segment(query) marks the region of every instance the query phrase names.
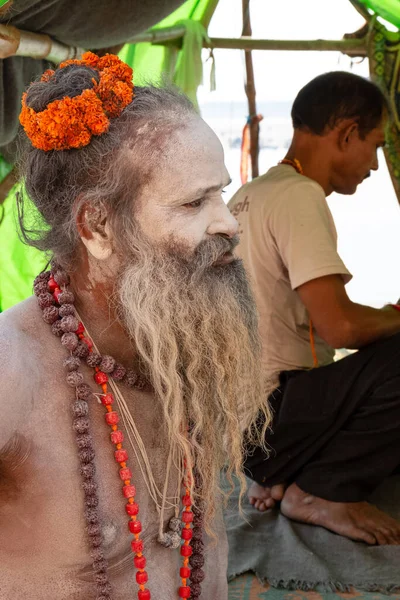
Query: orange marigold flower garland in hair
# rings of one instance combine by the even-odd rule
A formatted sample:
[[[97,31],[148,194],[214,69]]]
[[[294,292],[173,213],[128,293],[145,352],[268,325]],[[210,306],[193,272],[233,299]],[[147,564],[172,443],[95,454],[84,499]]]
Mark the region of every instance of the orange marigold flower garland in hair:
[[[41,79],[42,82],[48,82],[52,76],[53,76],[55,71],[51,69],[48,69],[42,74]]]
[[[27,105],[27,92],[22,96],[22,110],[20,116],[20,122],[34,147],[45,151],[56,150],[64,150],[83,147],[89,144],[93,135],[100,135],[108,130],[111,118],[118,117],[122,111],[133,99],[132,69],[124,63],[115,55],[107,55],[101,58],[89,51],[83,55],[82,60],[68,60],[59,65],[60,69],[73,65],[83,65],[99,71],[99,81],[93,78],[93,88],[85,90],[78,96],[72,98],[67,96],[62,99],[51,102],[43,111],[37,112]],[[41,81],[50,83],[55,71],[48,69],[42,76]]]

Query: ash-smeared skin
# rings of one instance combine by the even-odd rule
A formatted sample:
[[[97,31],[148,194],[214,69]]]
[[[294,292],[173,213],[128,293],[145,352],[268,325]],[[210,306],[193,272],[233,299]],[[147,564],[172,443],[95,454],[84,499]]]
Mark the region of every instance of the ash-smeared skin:
[[[65,382],[65,375],[62,365],[65,351],[43,321],[36,300],[32,298],[0,316],[0,345],[3,351],[0,390],[0,404],[2,415],[0,422],[0,447],[4,448],[12,436],[19,441],[22,459],[15,468],[13,455],[9,451],[2,464],[3,472],[7,472],[0,495],[0,561],[1,567],[0,600],[29,598],[33,600],[86,600],[94,596],[94,586],[89,582],[91,562],[84,535],[83,500],[71,415],[71,389]],[[114,587],[114,597],[120,600],[131,600],[137,589],[131,558],[130,541],[120,484],[101,404],[91,406],[91,416],[96,452],[97,473],[106,553],[110,563],[110,579]],[[127,446],[138,492],[152,595],[155,600],[174,597],[179,582],[180,555],[157,544],[158,520],[154,505],[149,498],[128,441]],[[160,438],[160,409],[149,393],[126,391],[126,397],[134,412],[141,434],[146,441],[157,484],[162,487],[166,449]],[[206,553],[207,578],[203,585],[205,597],[223,600],[227,597],[226,572],[227,547],[224,533],[221,527],[217,546],[209,544]],[[92,371],[85,368],[85,377],[91,382]],[[170,492],[175,489],[176,481],[173,477]],[[166,521],[173,516],[167,511]]]
[[[242,265],[232,256],[238,225],[222,199],[222,191],[229,181],[219,141],[202,120],[192,115],[183,128],[176,122],[157,166],[156,177],[148,178],[128,213],[114,217],[109,205],[94,206],[92,200],[82,204],[75,221],[77,240],[63,240],[77,257],[72,266],[66,259],[69,254],[53,241],[48,247],[59,261],[63,255],[75,298],[75,307],[100,352],[111,356],[120,363],[133,368],[141,360],[163,406],[149,393],[133,391],[124,386],[124,395],[146,447],[157,487],[162,491],[169,445],[186,453],[186,442],[180,428],[190,412],[198,442],[208,440],[204,452],[196,455],[196,470],[202,482],[205,528],[217,534],[212,544],[205,540],[206,578],[202,585],[202,597],[215,600],[227,600],[227,542],[220,517],[221,499],[216,497],[220,468],[225,461],[224,439],[229,439],[230,464],[235,472],[240,473],[242,460],[241,431],[265,409],[258,358],[257,319]],[[71,410],[73,393],[66,383],[62,365],[67,351],[43,321],[35,300],[30,300],[2,316],[3,331],[13,349],[7,356],[8,366],[0,372],[4,377],[3,400],[6,412],[0,420],[0,446],[8,441],[9,431],[16,431],[31,441],[31,453],[24,466],[29,480],[18,502],[8,505],[7,534],[0,542],[0,561],[4,555],[4,592],[0,599],[27,597],[33,600],[88,600],[94,596],[94,586],[87,581],[91,562],[84,534],[83,500]],[[129,561],[130,540],[120,482],[102,406],[91,405],[91,429],[94,440],[99,491],[99,508],[115,600],[131,600],[137,592],[132,557]],[[140,473],[133,449],[126,443],[139,505],[152,600],[163,600],[176,597],[179,580],[180,555],[157,544],[158,515]],[[61,216],[53,212],[53,197],[45,196],[46,213],[62,238]],[[178,486],[177,472],[172,470],[167,495],[173,498]],[[40,156],[42,168],[31,178],[38,182],[46,171],[46,156]],[[88,382],[94,370],[82,367]],[[15,524],[22,513],[26,522],[17,528]],[[8,397],[15,399],[15,407],[9,408]],[[134,153],[127,152],[134,169]],[[26,405],[28,391],[34,404]],[[173,516],[170,510],[165,513],[166,522]],[[187,375],[183,389],[181,372]],[[8,543],[17,545],[11,552]]]

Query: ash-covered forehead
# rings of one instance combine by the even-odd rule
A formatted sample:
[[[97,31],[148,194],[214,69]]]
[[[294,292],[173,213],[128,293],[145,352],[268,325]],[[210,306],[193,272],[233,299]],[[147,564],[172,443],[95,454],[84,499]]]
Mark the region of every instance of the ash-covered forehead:
[[[184,149],[188,160],[192,159],[206,153],[211,159],[217,157],[223,159],[223,150],[221,142],[215,133],[202,118],[196,116],[192,116],[185,122],[185,126],[177,129],[175,139],[178,148]]]
[[[143,198],[157,196],[162,203],[171,203],[195,196],[198,190],[215,188],[217,192],[229,183],[229,176],[224,163],[224,153],[221,143],[216,135],[208,125],[198,116],[187,120],[184,125],[173,131],[171,136],[160,153],[156,168],[153,172],[154,176],[143,189]]]

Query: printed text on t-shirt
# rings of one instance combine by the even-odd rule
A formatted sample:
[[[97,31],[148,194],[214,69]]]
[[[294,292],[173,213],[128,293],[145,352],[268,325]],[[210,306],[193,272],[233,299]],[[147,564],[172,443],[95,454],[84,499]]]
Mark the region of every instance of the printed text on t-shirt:
[[[249,205],[248,196],[246,196],[244,200],[245,201],[239,202],[231,208],[231,214],[235,217],[241,213],[242,212],[248,212]]]

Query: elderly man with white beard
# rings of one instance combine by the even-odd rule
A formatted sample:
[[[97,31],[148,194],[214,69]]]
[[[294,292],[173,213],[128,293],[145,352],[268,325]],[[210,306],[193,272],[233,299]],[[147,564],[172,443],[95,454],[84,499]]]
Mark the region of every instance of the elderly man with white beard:
[[[27,138],[20,165],[26,191],[41,215],[34,227],[25,220],[20,199],[20,221],[25,240],[49,253],[52,268],[36,277],[33,297],[0,315],[1,373],[0,468],[0,560],[2,567],[0,599],[61,600],[137,600],[184,598],[227,599],[227,544],[221,518],[220,468],[224,466],[244,483],[242,463],[244,437],[261,442],[254,426],[261,416],[266,427],[268,419],[260,368],[256,313],[242,264],[232,253],[237,242],[237,224],[220,196],[229,179],[220,143],[183,95],[174,90],[146,87],[132,89],[131,70],[112,54],[101,58],[88,52],[81,61],[69,61],[31,85],[23,98],[21,120]]]

